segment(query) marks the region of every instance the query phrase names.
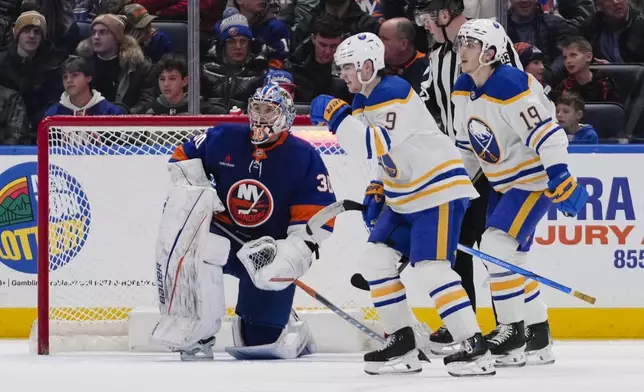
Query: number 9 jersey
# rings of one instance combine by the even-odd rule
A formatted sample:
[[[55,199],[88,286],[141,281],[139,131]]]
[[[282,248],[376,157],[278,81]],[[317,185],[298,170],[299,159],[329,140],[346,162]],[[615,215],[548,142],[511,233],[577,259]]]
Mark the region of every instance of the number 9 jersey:
[[[463,155],[468,172],[472,178],[480,167],[496,191],[504,193],[513,188],[529,191],[542,191],[548,188],[548,176],[545,169],[558,164],[567,164],[567,152],[568,140],[566,132],[557,124],[554,105],[544,93],[541,84],[530,75],[518,69],[505,65],[499,65],[482,87],[476,87],[472,78],[467,74],[461,74],[455,84],[452,95],[452,100],[455,106],[455,115],[456,145],[465,152]]]
[[[469,179],[459,152],[449,137],[442,133],[420,98],[408,82],[396,76],[384,76],[367,98],[364,94],[356,94],[352,105],[353,115],[345,118],[338,127],[336,135],[341,146],[351,155],[371,159],[377,159],[380,167],[379,178],[384,184],[386,203],[394,212],[407,214],[425,210],[462,198],[475,198],[479,196]]]

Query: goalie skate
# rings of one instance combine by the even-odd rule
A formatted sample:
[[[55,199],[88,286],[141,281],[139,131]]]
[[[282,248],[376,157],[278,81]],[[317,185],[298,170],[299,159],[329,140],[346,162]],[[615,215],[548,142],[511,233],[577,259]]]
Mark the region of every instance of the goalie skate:
[[[525,327],[526,347],[525,351],[527,358],[527,365],[540,365],[553,364],[555,361],[555,357],[552,348],[553,344],[548,321]]]
[[[405,327],[395,332],[388,337],[386,344],[383,348],[375,351],[369,352],[364,355],[365,367],[365,372],[370,375],[393,374],[418,373],[422,371],[422,366],[419,359],[419,351],[416,347],[414,332],[411,327]]]
[[[183,350],[175,350],[180,352],[180,357],[182,361],[192,361],[213,360],[214,357],[213,352],[213,347],[216,340],[215,336],[207,339],[200,340],[192,346],[187,349]]]
[[[455,377],[482,376],[491,376],[496,374],[493,358],[481,333],[477,333],[460,344],[461,350],[455,354],[449,355],[444,358],[444,363],[446,366],[449,374]]]
[[[499,324],[495,330],[484,338],[487,343],[495,362],[495,367],[522,367],[526,365],[526,357],[525,348],[526,346],[524,325],[523,321],[509,324]]]

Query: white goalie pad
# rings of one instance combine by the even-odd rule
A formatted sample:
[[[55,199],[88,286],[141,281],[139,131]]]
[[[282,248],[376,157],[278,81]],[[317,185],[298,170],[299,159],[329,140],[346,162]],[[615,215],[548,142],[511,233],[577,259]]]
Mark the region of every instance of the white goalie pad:
[[[214,213],[223,211],[223,206],[215,190],[207,180],[200,159],[169,164],[172,180],[172,184],[164,210],[157,241],[156,260],[156,279],[161,317],[152,334],[153,339],[175,350],[181,350],[194,345],[197,341],[211,337],[219,330],[222,317],[226,314],[222,266],[226,264],[230,249],[230,240],[210,232],[210,223]]]
[[[313,250],[315,245],[312,241],[308,241],[304,232],[300,231],[290,234],[285,240],[276,240],[267,236],[246,243],[237,253],[239,259],[246,269],[256,287],[263,290],[278,291],[285,289],[296,279],[300,278],[311,267]]]
[[[269,344],[257,346],[245,346],[241,333],[241,326],[242,320],[236,316],[232,319],[232,327],[234,347],[226,347],[226,352],[230,355],[237,359],[243,360],[266,359],[293,359],[303,355],[308,355],[316,352],[316,344],[312,334],[306,321],[300,320],[296,313],[292,311],[287,325],[278,338],[276,342]]]

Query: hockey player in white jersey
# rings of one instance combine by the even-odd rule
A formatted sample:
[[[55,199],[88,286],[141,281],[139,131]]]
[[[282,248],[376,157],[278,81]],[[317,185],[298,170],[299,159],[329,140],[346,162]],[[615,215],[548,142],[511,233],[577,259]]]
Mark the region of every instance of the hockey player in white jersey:
[[[584,187],[578,184],[568,170],[567,135],[556,121],[554,105],[547,98],[541,85],[531,75],[502,63],[499,48],[505,48],[507,38],[503,27],[490,19],[470,20],[460,28],[456,43],[463,72],[456,81],[452,95],[455,111],[456,144],[461,149],[469,176],[474,176],[480,167],[496,191],[503,194],[498,200],[491,200],[488,210],[487,229],[482,236],[481,251],[517,265],[525,263],[533,238],[536,226],[552,204],[569,217],[576,215],[586,202],[588,195]],[[497,315],[498,327],[486,338],[498,366],[523,366],[527,363],[526,353],[531,362],[542,364],[555,362],[552,352],[546,308],[541,300],[538,283],[493,264],[489,264],[490,287]]]
[[[396,265],[402,254],[408,255],[411,264],[455,338],[463,342],[463,350],[444,358],[449,373],[455,376],[495,374],[490,354],[482,336],[469,300],[457,274],[452,269],[461,222],[470,199],[478,196],[467,174],[459,153],[449,138],[441,132],[419,97],[405,80],[395,76],[382,76],[381,71],[384,67],[384,44],[375,34],[361,33],[344,40],[335,52],[335,64],[341,68],[341,77],[355,96],[352,107],[340,99],[325,95],[313,99],[310,116],[314,123],[326,123],[330,131],[336,134],[340,145],[351,155],[364,159],[378,159],[380,175],[367,187],[365,203],[368,207],[364,219],[371,232],[360,261],[362,273],[369,283],[372,299],[389,339],[384,348],[365,354],[365,371],[370,374],[393,372],[418,372],[422,370],[411,325],[414,321]]]

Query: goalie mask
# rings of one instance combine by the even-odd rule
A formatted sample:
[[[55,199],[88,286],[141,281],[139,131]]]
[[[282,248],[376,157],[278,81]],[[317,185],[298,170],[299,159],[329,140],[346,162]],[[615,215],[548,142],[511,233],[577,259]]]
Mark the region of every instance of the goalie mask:
[[[258,89],[249,100],[248,109],[248,113],[252,134],[251,138],[253,144],[262,144],[268,142],[271,137],[285,131],[289,131],[293,124],[296,113],[294,104],[291,95],[284,89],[274,83],[270,83]]]

